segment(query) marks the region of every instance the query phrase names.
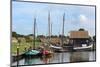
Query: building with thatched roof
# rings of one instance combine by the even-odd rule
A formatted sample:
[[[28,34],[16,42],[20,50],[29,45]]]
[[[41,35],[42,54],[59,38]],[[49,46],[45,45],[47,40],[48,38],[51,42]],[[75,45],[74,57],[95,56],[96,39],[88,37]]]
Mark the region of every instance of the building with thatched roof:
[[[71,31],[70,34],[69,39],[70,37],[70,44],[74,45],[73,46],[73,47],[77,47],[88,46],[89,44],[89,36],[88,31]]]

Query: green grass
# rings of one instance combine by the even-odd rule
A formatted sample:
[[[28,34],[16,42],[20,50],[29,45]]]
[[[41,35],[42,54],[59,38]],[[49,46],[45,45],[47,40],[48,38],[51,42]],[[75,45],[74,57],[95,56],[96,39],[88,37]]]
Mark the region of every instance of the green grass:
[[[17,47],[19,47],[19,54],[21,54],[25,52],[25,46],[27,50],[30,46],[32,47],[33,46],[32,43],[21,42],[20,44],[18,43],[12,43],[11,47],[11,51],[12,55],[16,55],[17,51]],[[40,44],[40,42],[35,42],[36,46],[35,44],[36,49]]]

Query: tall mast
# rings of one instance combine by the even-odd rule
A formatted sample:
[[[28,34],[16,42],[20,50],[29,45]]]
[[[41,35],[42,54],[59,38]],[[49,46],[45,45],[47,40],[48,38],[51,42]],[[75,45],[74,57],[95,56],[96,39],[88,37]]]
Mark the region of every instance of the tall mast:
[[[48,14],[48,35],[49,39],[48,37],[49,41],[49,46],[50,44],[50,39],[51,35],[50,32],[51,34],[50,29],[50,23],[51,25],[50,20],[50,11]]]
[[[50,38],[50,13],[49,11],[48,18],[48,34]]]
[[[61,44],[63,47],[63,42],[64,38],[63,40],[64,34],[64,26],[65,18],[65,14],[64,12],[63,19],[62,30],[62,38],[61,36],[62,44]]]
[[[34,43],[33,41],[33,49],[35,49],[35,32],[36,22],[36,18],[34,18],[34,28],[33,39]]]
[[[61,46],[63,47],[64,41],[63,36],[64,38],[64,26],[65,18],[65,14],[64,12],[63,19],[62,30],[61,42]],[[64,56],[62,51],[62,53],[62,61],[63,63],[63,58]]]
[[[52,22],[51,24],[51,28],[50,33],[51,31],[50,35],[52,36]],[[51,37],[50,36],[50,38],[51,38]]]

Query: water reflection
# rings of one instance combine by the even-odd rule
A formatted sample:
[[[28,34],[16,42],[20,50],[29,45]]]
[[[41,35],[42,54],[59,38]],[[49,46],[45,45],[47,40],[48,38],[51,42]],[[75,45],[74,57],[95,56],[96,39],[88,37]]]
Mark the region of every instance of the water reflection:
[[[34,63],[35,64],[40,64],[41,63],[40,58],[25,58],[25,63],[23,64],[28,65],[30,65]]]
[[[54,53],[53,55],[46,57],[40,57],[34,58],[36,57],[30,58],[25,58],[19,61],[19,65],[26,65],[39,64],[43,64],[54,63],[58,63],[67,62],[65,63],[70,62],[77,62],[90,61],[94,61],[95,59],[95,52],[94,51],[90,51],[88,52],[70,52],[58,53]],[[15,65],[18,63],[16,62],[14,63],[12,64]]]
[[[71,56],[70,57],[70,62],[80,62],[85,61],[89,61],[89,53],[87,52],[72,52]]]

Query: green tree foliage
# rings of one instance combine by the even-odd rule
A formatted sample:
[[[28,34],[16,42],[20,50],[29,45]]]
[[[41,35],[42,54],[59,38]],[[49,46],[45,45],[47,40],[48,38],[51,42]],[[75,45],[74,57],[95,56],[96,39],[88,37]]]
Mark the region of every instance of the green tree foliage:
[[[69,39],[69,36],[67,36],[65,37]]]
[[[91,36],[89,36],[89,42],[92,42],[93,41]]]
[[[18,37],[24,37],[24,35],[17,34]]]
[[[12,36],[15,37],[16,37],[17,33],[16,32],[12,32]]]
[[[96,36],[93,36],[93,39],[95,43],[96,41]]]
[[[80,27],[79,31],[85,31],[85,29],[81,28]]]
[[[33,34],[28,34],[30,35],[26,35],[29,36],[33,36]]]
[[[29,36],[25,36],[26,43],[27,42],[32,42],[32,40],[33,39],[29,38]]]
[[[18,36],[16,32],[12,32],[12,37],[18,38]]]
[[[12,32],[12,37],[18,38],[19,37],[24,37],[24,35],[17,34],[16,32]]]
[[[45,38],[45,36],[43,35],[38,35],[37,38]]]

